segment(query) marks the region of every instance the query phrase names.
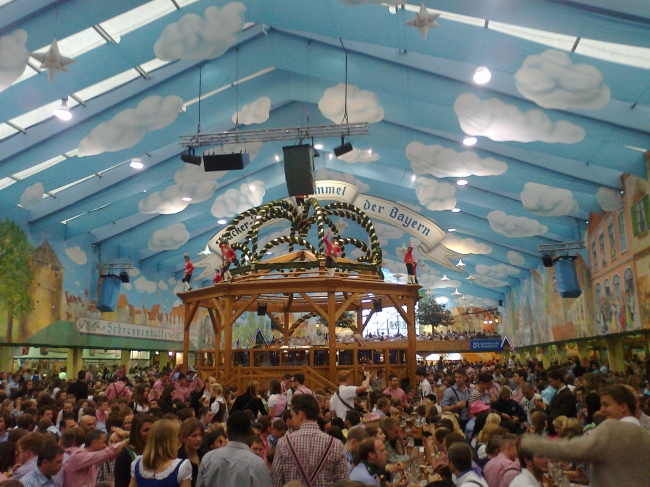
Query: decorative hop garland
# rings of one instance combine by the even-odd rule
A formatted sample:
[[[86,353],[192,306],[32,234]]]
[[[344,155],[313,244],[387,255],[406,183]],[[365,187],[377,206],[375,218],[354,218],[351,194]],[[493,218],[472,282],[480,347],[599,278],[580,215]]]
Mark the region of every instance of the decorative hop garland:
[[[290,252],[294,251],[294,246],[300,246],[320,257],[324,258],[325,246],[324,241],[325,227],[329,228],[334,238],[341,243],[342,257],[345,257],[345,245],[354,245],[366,254],[356,260],[361,263],[368,263],[380,267],[382,260],[382,252],[377,235],[371,220],[362,210],[348,203],[337,202],[321,207],[320,202],[314,198],[305,199],[302,211],[298,211],[292,204],[285,200],[276,200],[259,207],[252,208],[235,217],[226,228],[223,235],[224,240],[232,239],[232,233],[243,220],[251,217],[255,217],[253,225],[247,234],[245,242],[232,244],[232,248],[239,251],[253,264],[261,261],[266,253],[275,246],[288,243]],[[290,235],[277,238],[268,242],[262,249],[258,251],[259,230],[264,223],[278,219],[285,219],[291,223]],[[370,240],[370,247],[364,242],[355,238],[342,238],[336,226],[330,216],[337,216],[349,219],[360,225],[368,233]],[[313,224],[317,224],[318,250],[305,238]]]

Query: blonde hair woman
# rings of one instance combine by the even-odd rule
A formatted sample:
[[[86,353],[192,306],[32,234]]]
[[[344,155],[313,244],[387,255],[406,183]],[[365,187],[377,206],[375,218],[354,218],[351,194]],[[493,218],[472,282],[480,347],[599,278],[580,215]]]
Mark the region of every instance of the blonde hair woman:
[[[228,413],[226,405],[226,400],[223,395],[223,387],[218,383],[214,383],[209,386],[209,395],[205,399],[205,405],[210,408],[213,414],[215,423],[224,423],[227,419]]]
[[[447,412],[442,414],[441,418],[445,419],[449,419],[453,425],[453,433],[459,434],[460,435],[464,438],[465,438],[465,434],[460,427],[456,415],[452,413]]]
[[[176,422],[163,419],[154,423],[148,436],[143,453],[134,460],[131,467],[132,478],[129,487],[191,487],[192,467],[189,460],[177,459],[179,444],[179,427]]]
[[[500,415],[495,413],[489,413],[486,419],[485,425],[491,424],[500,425],[501,421],[502,421]]]

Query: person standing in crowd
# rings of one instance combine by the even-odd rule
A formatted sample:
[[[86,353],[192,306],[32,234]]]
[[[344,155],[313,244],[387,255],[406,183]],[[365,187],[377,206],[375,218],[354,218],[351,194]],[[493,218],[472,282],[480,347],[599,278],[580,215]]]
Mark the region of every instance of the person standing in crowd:
[[[522,398],[523,400],[522,386],[526,381],[526,373],[524,369],[518,369],[514,372],[512,380],[514,387],[512,391],[512,399],[516,401],[517,403],[521,403]]]
[[[650,475],[650,462],[639,460],[650,458],[650,434],[641,428],[635,416],[636,408],[636,396],[623,385],[614,385],[604,389],[601,394],[601,412],[606,418],[591,434],[562,440],[554,440],[534,435],[525,435],[521,442],[521,447],[544,457],[586,463],[591,463],[591,474],[590,483],[591,487],[645,486]]]
[[[258,391],[259,383],[253,379],[248,383],[244,393],[236,398],[230,410],[231,412],[240,411],[251,410],[256,418],[260,415],[264,415],[269,414],[265,404],[258,396]]]
[[[138,414],[134,416],[131,426],[128,445],[123,450],[119,452],[116,458],[114,476],[115,487],[128,487],[131,481],[131,464],[138,455],[142,455],[146,444],[146,441],[153,425],[154,421],[154,417],[144,414]]]
[[[191,481],[192,487],[195,487],[200,463],[204,453],[202,446],[203,438],[205,434],[205,430],[203,424],[197,418],[187,418],[180,426],[179,436],[180,444],[178,454],[178,459],[186,459],[190,461],[192,468],[192,477]]]
[[[272,379],[269,383],[269,394],[268,403],[267,401],[269,413],[272,416],[273,420],[281,419],[282,413],[286,410],[287,402],[286,396],[282,394],[281,383],[276,379]]]
[[[126,382],[126,378],[124,378],[124,381],[120,380],[116,375],[113,381],[109,385],[106,389],[106,397],[110,400],[114,399],[127,398],[127,401],[131,401],[132,393],[128,386]]]
[[[504,434],[499,441],[499,452],[497,456],[488,461],[483,470],[484,478],[489,487],[500,487],[505,471],[515,465],[517,457],[517,453],[516,442],[518,437],[513,434]]]
[[[179,427],[175,421],[163,419],[155,422],[148,436],[142,456],[137,457],[131,466],[131,478],[130,487],[191,487],[192,468],[189,460],[177,459]]]
[[[408,406],[408,399],[403,389],[399,388],[399,378],[394,374],[390,374],[388,377],[389,387],[383,391],[383,394],[392,398],[390,399],[396,399],[400,400],[403,406],[406,407]]]
[[[305,376],[301,373],[297,373],[292,375],[291,383],[293,391],[291,396],[291,400],[295,395],[302,395],[300,394],[310,395],[316,397],[312,390],[308,388],[304,385],[305,381]],[[289,397],[287,401],[290,401]]]
[[[82,400],[86,400],[89,394],[88,386],[86,382],[86,370],[80,370],[76,381],[67,387],[67,393],[73,395],[77,401]]]
[[[128,440],[124,440],[116,443],[111,446],[107,446],[107,434],[99,430],[92,430],[86,434],[85,443],[85,448],[80,449],[72,454],[68,459],[64,467],[64,487],[95,486],[97,479],[97,472],[96,465],[115,459],[121,450],[126,447]]]
[[[20,439],[17,444],[16,456],[18,463],[14,467],[12,479],[17,480],[21,480],[24,476],[37,469],[38,455],[40,451],[45,445],[45,439],[43,435],[37,432],[33,432],[27,434]]]
[[[333,395],[330,401],[330,411],[333,411],[337,417],[344,418],[347,411],[354,410],[354,401],[358,395],[366,391],[370,384],[370,371],[365,365],[363,369],[365,378],[359,387],[352,385],[352,373],[348,370],[339,371],[338,376],[340,384],[337,391]]]
[[[37,462],[37,468],[33,470],[28,474],[23,477],[20,481],[24,487],[56,487],[53,477],[59,472],[62,467],[63,457],[64,452],[59,446],[46,446],[39,451]]]
[[[202,459],[199,470],[196,487],[271,487],[272,483],[268,468],[261,458],[250,451],[246,442],[251,432],[250,419],[244,411],[236,411],[231,413],[226,423],[228,438],[228,442],[225,446],[208,452]]]
[[[470,389],[466,385],[467,376],[465,370],[460,368],[454,372],[455,384],[444,391],[441,406],[443,413],[447,412],[451,412],[459,415],[461,428],[463,430],[468,420],[468,407],[470,396]]]
[[[575,398],[573,394],[565,384],[565,378],[563,374],[556,370],[550,370],[547,374],[549,385],[556,391],[548,406],[541,401],[536,401],[536,407],[540,409],[544,409],[551,418],[555,418],[559,416],[576,417]]]
[[[282,487],[290,481],[299,481],[306,485],[314,487],[325,487],[332,483],[349,479],[348,467],[344,447],[342,443],[326,433],[321,432],[317,422],[320,412],[317,400],[313,396],[305,394],[298,394],[293,397],[291,403],[291,422],[294,432],[286,435],[278,441],[271,470],[271,475],[274,487]]]
[[[353,462],[358,453],[359,446],[361,442],[369,437],[369,436],[365,429],[361,428],[354,428],[348,432],[344,448],[345,448],[345,453],[348,464],[348,470],[351,472],[353,468]]]
[[[371,385],[372,390],[377,391],[383,391],[386,387],[386,383],[384,377],[384,373],[383,369],[379,369],[377,372],[375,377],[371,379],[370,385]]]
[[[469,398],[469,407],[475,402],[479,400],[488,406],[497,401],[498,399],[495,389],[493,387],[493,376],[489,373],[486,372],[478,374],[478,383],[473,391],[471,391]]]
[[[417,384],[417,397],[419,402],[429,395],[433,393],[432,388],[430,382],[426,378],[426,369],[423,367],[418,367],[416,370],[415,377]]]

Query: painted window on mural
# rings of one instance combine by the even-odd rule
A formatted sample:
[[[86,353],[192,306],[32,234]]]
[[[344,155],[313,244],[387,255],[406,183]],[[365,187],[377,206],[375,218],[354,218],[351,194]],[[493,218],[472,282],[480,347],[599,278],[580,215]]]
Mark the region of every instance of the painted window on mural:
[[[625,321],[621,320],[621,331],[626,331],[627,328],[632,328],[634,325],[636,310],[636,303],[634,283],[633,273],[631,269],[627,268],[624,273],[624,279]],[[622,326],[624,322],[625,326]]]
[[[634,236],[638,236],[648,230],[648,215],[650,212],[650,204],[648,195],[646,195],[632,206],[632,213],[631,211],[633,230]]]
[[[602,267],[606,267],[607,263],[605,251],[605,240],[604,235],[602,232],[599,236],[599,248],[602,261]]]
[[[610,260],[614,261],[617,257],[617,253],[615,239],[614,226],[613,222],[608,224],[608,241],[610,249]]]
[[[622,253],[626,252],[628,250],[627,239],[625,228],[624,212],[620,212],[618,215],[618,227],[619,235],[620,249]]]
[[[592,258],[594,272],[598,270],[598,263],[597,256],[596,243],[597,242],[593,241],[591,246]]]
[[[607,323],[603,320],[605,304],[602,295],[602,288],[600,283],[597,283],[595,287],[595,320],[597,325],[600,329],[601,334],[607,333],[608,329]]]

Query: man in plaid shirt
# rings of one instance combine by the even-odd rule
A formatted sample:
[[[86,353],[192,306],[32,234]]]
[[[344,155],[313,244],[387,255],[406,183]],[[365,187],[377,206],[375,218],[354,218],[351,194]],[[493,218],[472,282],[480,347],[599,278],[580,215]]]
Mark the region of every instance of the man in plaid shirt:
[[[281,487],[291,481],[300,481],[307,487],[324,487],[333,483],[349,479],[348,469],[344,446],[340,441],[321,431],[317,423],[320,411],[316,398],[306,394],[293,395],[291,402],[291,422],[295,431],[282,437],[278,442],[271,470],[271,476],[274,487]]]

